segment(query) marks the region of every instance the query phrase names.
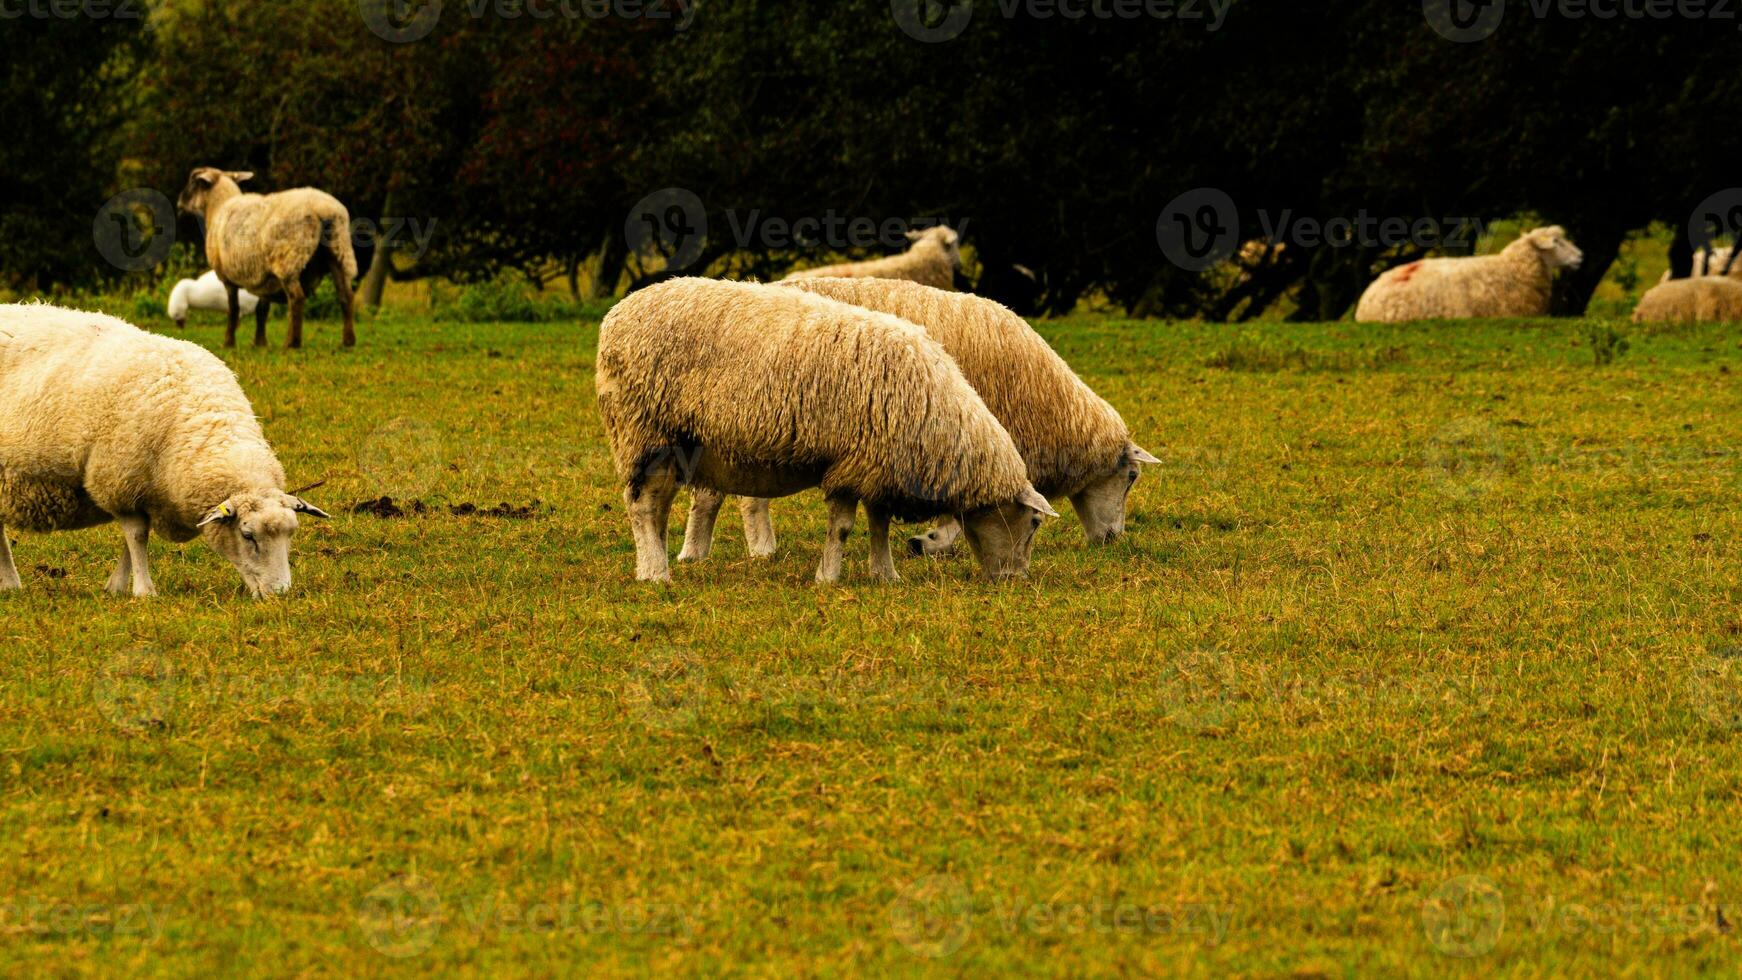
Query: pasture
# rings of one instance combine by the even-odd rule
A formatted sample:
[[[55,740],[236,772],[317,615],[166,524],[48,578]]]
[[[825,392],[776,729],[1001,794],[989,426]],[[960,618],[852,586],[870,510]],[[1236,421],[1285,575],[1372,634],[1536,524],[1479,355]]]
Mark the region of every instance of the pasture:
[[[205,547],[152,544],[160,599],[119,601],[100,592],[121,540],[115,528],[17,540],[26,592],[0,598],[0,971],[96,974],[550,972],[574,966],[636,973],[1338,975],[1591,975],[1630,961],[1644,973],[1734,973],[1742,860],[1732,845],[1742,780],[1742,571],[1738,561],[1742,345],[1725,326],[1650,331],[1607,320],[1361,326],[1156,324],[1090,314],[1036,325],[1167,464],[1144,471],[1125,540],[1087,550],[1070,515],[1042,529],[1031,579],[1009,587],[971,582],[972,560],[901,560],[902,585],[870,584],[861,517],[843,587],[813,586],[824,512],[815,494],[777,502],[778,559],[749,562],[730,507],[710,563],[675,567],[674,587],[637,586],[628,527],[592,400],[595,316],[539,325],[451,323],[392,309],[359,325],[360,347],[339,351],[334,323],[311,324],[306,349],[227,352],[291,477],[336,519],[305,524],[295,552],[296,588],[284,602],[243,601],[234,571]],[[215,348],[221,326],[207,315],[185,335]]]

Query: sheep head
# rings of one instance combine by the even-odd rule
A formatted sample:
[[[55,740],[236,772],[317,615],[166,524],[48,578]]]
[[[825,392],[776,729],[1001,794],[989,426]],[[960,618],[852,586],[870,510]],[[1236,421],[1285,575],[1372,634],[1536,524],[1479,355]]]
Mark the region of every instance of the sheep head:
[[[906,236],[916,247],[925,242],[933,242],[949,256],[953,268],[960,270],[962,263],[959,246],[960,236],[955,230],[942,224],[922,231],[909,231]]]
[[[1550,271],[1561,268],[1576,269],[1582,264],[1583,252],[1573,244],[1562,226],[1548,226],[1529,231],[1523,237]]]
[[[960,517],[962,531],[987,577],[995,581],[1027,576],[1035,535],[1045,518],[1058,516],[1045,498],[1031,486],[1011,502],[970,512]]]
[[[1124,533],[1128,498],[1140,475],[1143,466],[1160,464],[1159,459],[1133,443],[1128,443],[1110,470],[1098,476],[1071,498],[1089,544],[1104,544],[1112,542]]]
[[[202,216],[207,215],[209,207],[240,193],[239,183],[248,181],[254,176],[252,172],[231,172],[209,167],[200,167],[192,171],[188,182],[180,196],[177,206],[181,213]]]
[[[206,543],[236,567],[250,593],[258,599],[279,595],[291,589],[292,579],[289,559],[292,539],[299,527],[298,514],[327,519],[330,515],[297,497],[278,491],[236,494],[209,513],[199,526]]]

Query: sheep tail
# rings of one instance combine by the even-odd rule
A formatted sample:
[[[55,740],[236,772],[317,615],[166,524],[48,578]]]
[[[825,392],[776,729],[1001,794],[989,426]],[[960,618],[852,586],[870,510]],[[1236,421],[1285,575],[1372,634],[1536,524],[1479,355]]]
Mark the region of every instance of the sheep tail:
[[[348,279],[354,282],[358,277],[358,265],[351,239],[348,217],[340,215],[321,219],[321,237],[323,244],[342,264]]]

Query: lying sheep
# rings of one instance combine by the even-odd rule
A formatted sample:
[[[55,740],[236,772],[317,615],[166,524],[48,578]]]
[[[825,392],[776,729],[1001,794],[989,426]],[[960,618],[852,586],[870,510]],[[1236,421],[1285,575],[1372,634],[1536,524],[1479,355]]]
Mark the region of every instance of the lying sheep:
[[[1709,248],[1695,252],[1691,273],[1694,277],[1715,276],[1729,276],[1742,279],[1742,261],[1732,261],[1733,248],[1728,247]],[[1673,270],[1666,270],[1660,278],[1660,284],[1673,280]]]
[[[923,231],[910,231],[907,236],[914,244],[906,253],[881,259],[833,265],[791,273],[786,281],[814,278],[863,278],[905,280],[945,289],[954,289],[955,277],[962,264],[958,233],[947,226],[940,225]]]
[[[264,346],[271,297],[283,296],[289,307],[288,348],[300,348],[306,300],[324,275],[332,278],[344,318],[343,346],[355,345],[353,284],[358,272],[351,241],[349,213],[338,200],[319,190],[304,188],[267,195],[243,194],[238,185],[254,175],[202,167],[193,171],[177,205],[182,212],[204,217],[207,259],[229,293],[229,321],[224,346],[233,348],[241,314],[239,290],[246,289],[261,297],[256,313],[255,346]]]
[[[1025,462],[1030,483],[1048,499],[1070,498],[1090,543],[1107,543],[1124,532],[1126,500],[1143,466],[1160,460],[1136,445],[1118,412],[1080,380],[1068,364],[1020,317],[991,300],[905,282],[858,279],[803,279],[782,284],[782,288],[800,289],[918,324],[945,349],[1011,436]],[[681,560],[700,560],[709,554],[714,522],[724,498],[705,489],[696,492]],[[742,502],[747,537],[752,556],[772,555],[775,540],[766,499]],[[938,554],[953,547],[960,528],[946,519],[937,529],[908,540],[914,554]]]
[[[1356,309],[1357,322],[1403,322],[1411,320],[1543,316],[1550,312],[1552,274],[1557,268],[1578,268],[1583,254],[1566,236],[1562,228],[1555,226],[1530,230],[1495,256],[1426,259],[1393,269],[1380,276],[1365,292]]]
[[[209,271],[197,280],[181,279],[173,289],[168,301],[167,312],[178,328],[185,328],[188,311],[192,309],[227,312],[229,308],[228,292],[215,271]],[[259,303],[259,298],[243,289],[237,294],[241,316],[254,314]]]
[[[1732,277],[1711,275],[1692,278],[1672,279],[1653,288],[1644,295],[1632,316],[1635,323],[1660,322],[1742,322],[1742,281]]]
[[[0,591],[21,589],[5,528],[41,532],[82,529],[119,521],[126,545],[106,588],[113,594],[155,595],[146,543],[152,530],[180,543],[200,536],[237,569],[255,597],[282,593],[291,586],[289,552],[300,514],[326,518],[323,511],[283,491],[284,474],[233,374],[219,359],[196,345],[143,332],[113,317],[42,305],[0,306],[0,470]]]
[[[1014,443],[942,348],[911,323],[796,290],[685,277],[649,287],[618,303],[600,327],[596,380],[599,405],[625,494],[637,551],[637,578],[670,582],[665,536],[670,507],[681,482],[727,494],[778,497],[821,486],[829,502],[829,531],[816,580],[830,583],[840,578],[843,547],[862,501],[870,524],[872,574],[884,580],[897,579],[887,539],[891,519],[920,520],[956,513],[987,575],[996,579],[1025,573],[1036,528],[1053,510],[1029,482]]]

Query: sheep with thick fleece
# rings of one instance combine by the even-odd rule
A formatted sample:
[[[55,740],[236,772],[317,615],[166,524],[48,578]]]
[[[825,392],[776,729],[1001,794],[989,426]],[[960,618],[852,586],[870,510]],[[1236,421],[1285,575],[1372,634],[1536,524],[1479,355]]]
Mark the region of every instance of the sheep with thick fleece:
[[[201,216],[205,221],[207,259],[229,293],[229,319],[224,346],[233,348],[241,314],[239,293],[243,288],[257,295],[255,347],[266,345],[266,325],[272,298],[282,296],[289,308],[287,347],[300,348],[306,302],[323,276],[331,276],[344,318],[343,346],[355,345],[355,306],[352,285],[359,272],[351,241],[349,212],[338,200],[320,190],[303,188],[268,195],[244,194],[238,185],[254,175],[202,167],[193,171],[177,205],[183,213]]]
[[[910,231],[907,238],[915,244],[903,254],[880,259],[826,266],[792,273],[787,277],[787,281],[815,278],[868,278],[912,281],[947,290],[954,289],[955,275],[961,269],[960,238],[956,231],[943,224],[923,231]]]
[[[1690,322],[1742,322],[1742,280],[1720,275],[1669,280],[1654,287],[1643,296],[1633,315],[1635,323]]]
[[[1583,254],[1557,225],[1528,231],[1498,254],[1488,256],[1425,259],[1387,271],[1368,287],[1356,309],[1357,322],[1403,322],[1412,320],[1544,316],[1550,312],[1553,272],[1562,268],[1578,268]]]
[[[828,583],[840,578],[842,550],[862,501],[870,523],[872,573],[885,580],[896,579],[887,533],[891,519],[922,520],[946,514],[961,515],[965,535],[990,578],[1024,574],[1040,518],[1056,514],[1030,484],[1015,444],[942,347],[911,323],[798,290],[684,277],[649,287],[619,302],[601,324],[595,380],[599,406],[620,476],[637,549],[637,578],[670,581],[666,534],[671,504],[681,483],[729,494],[776,498],[820,486],[829,502],[829,530],[816,579]]]
[[[47,533],[119,522],[126,544],[107,589],[114,594],[155,595],[146,544],[152,530],[178,543],[200,537],[235,566],[254,596],[279,595],[291,586],[289,552],[300,514],[326,518],[324,512],[283,491],[284,474],[231,370],[209,352],[192,344],[144,332],[116,318],[39,304],[0,306],[0,591],[21,589],[5,529]]]
[[[1143,465],[1160,461],[1135,444],[1120,413],[1085,384],[1069,366],[1024,319],[992,300],[908,282],[840,278],[795,280],[780,287],[803,290],[866,309],[896,316],[922,327],[946,351],[1010,435],[1025,462],[1030,483],[1047,499],[1070,498],[1090,543],[1106,543],[1123,534],[1127,499]],[[723,498],[701,489],[696,494],[681,561],[704,559],[710,550],[713,525]],[[766,500],[743,503],[746,532],[752,555],[765,556],[773,552],[774,536]],[[947,519],[931,532],[910,538],[909,548],[917,554],[936,554],[952,547],[960,528]]]
[[[178,328],[185,328],[187,316],[190,309],[227,312],[229,308],[228,292],[215,271],[208,271],[197,280],[181,279],[172,290],[167,306],[167,314],[176,324]],[[255,313],[260,299],[244,290],[239,292],[238,299],[241,315],[251,315]]]

